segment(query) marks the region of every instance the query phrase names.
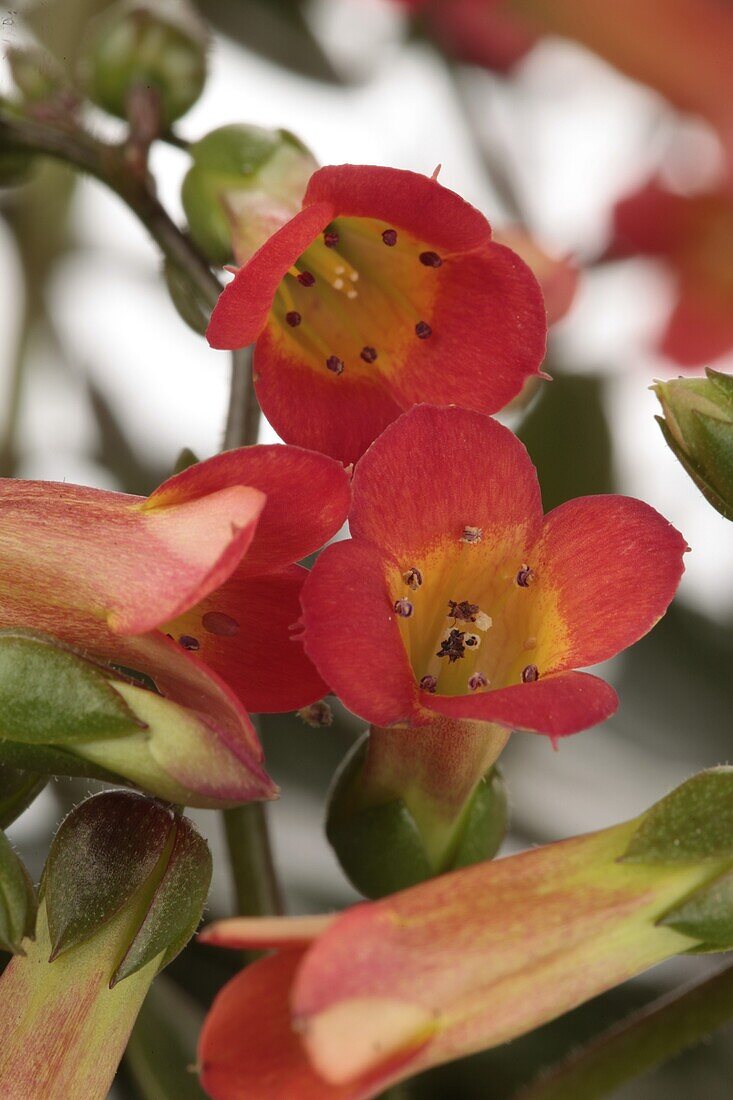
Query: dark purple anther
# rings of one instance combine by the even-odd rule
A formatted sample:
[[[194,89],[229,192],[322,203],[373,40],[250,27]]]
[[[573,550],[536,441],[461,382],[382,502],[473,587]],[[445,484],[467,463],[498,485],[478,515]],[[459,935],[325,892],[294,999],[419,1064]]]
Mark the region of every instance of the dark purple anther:
[[[433,251],[426,251],[420,254],[419,259],[422,264],[427,267],[437,268],[441,266],[443,262],[440,256]]]
[[[360,356],[366,363],[373,363],[377,358],[377,352],[375,348],[370,346],[366,346],[361,349]]]
[[[415,326],[415,332],[418,338],[423,339],[429,338],[432,334],[432,329],[430,325],[422,319]]]
[[[183,634],[179,638],[179,644],[185,649],[192,651],[198,651],[200,648],[200,643],[195,637]]]
[[[396,614],[406,618],[412,616],[414,609],[412,603],[404,597],[400,599],[396,600],[393,606]]]
[[[523,564],[516,577],[516,582],[518,586],[526,588],[532,584],[535,578],[535,573],[529,565]]]
[[[530,664],[523,669],[521,675],[521,679],[523,683],[528,683],[537,681],[539,678],[539,672],[536,665]]]
[[[286,322],[292,327],[297,327],[302,322],[302,317],[300,313],[296,311],[288,311],[285,316]]]
[[[420,689],[431,694],[436,692],[437,688],[437,680],[435,676],[427,675],[422,677],[419,683]]]
[[[464,633],[456,629],[452,629],[447,637],[441,641],[441,647],[435,656],[442,657],[448,657],[451,664],[464,656],[465,652]]]
[[[397,240],[397,234],[396,230],[390,228],[383,231],[381,235],[384,244],[390,247],[396,246]]]
[[[324,232],[323,238],[325,246],[329,248],[334,248],[339,242],[339,237],[338,233],[330,231],[332,232]]]
[[[315,283],[315,277],[312,273],[305,271],[298,274],[297,279],[300,284],[305,287],[312,287]]]
[[[333,354],[326,361],[326,366],[328,370],[337,375],[340,375],[344,370],[344,364],[342,360]]]
[[[207,632],[220,636],[234,636],[240,631],[239,623],[231,616],[225,613],[213,611],[207,612],[202,616],[202,624]]]
[[[485,675],[480,672],[476,672],[468,679],[468,687],[473,693],[481,688],[488,686],[488,681]]]
[[[415,567],[411,567],[407,572],[403,574],[403,580],[407,586],[414,590],[418,589],[423,584],[423,579],[421,571]]]

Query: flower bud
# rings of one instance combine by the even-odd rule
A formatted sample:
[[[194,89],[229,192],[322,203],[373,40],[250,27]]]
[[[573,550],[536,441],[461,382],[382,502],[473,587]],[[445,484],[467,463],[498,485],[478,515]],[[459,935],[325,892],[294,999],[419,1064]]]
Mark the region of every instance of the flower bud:
[[[271,130],[244,124],[234,124],[218,128],[190,147],[193,163],[182,183],[182,201],[193,239],[212,262],[222,265],[235,258],[239,264],[245,263],[258,247],[298,211],[309,178],[318,166],[310,151],[292,134],[284,130]]]
[[[712,506],[728,519],[733,519],[733,376],[707,369],[705,378],[680,378],[665,382],[659,382],[653,387],[662,406],[664,416],[657,418],[666,441],[678,459]]]
[[[95,1100],[106,1097],[134,1020],[154,976],[183,948],[199,922],[212,874],[209,848],[188,820],[177,815],[172,809],[132,792],[106,791],[85,801],[66,818],[54,839],[44,872],[35,943],[24,942],[28,957],[13,959],[0,980],[0,1025],[5,1038],[0,1055],[0,1095],[35,1100],[75,1096]]]
[[[31,881],[24,867],[13,850],[4,833],[0,831],[0,950],[16,954],[24,954],[21,942],[25,937],[32,936],[35,925],[37,902]]]
[[[491,767],[476,785],[456,816],[446,821],[438,808],[420,797],[420,791],[408,790],[396,797],[376,779],[369,756],[373,731],[358,741],[337,772],[328,800],[326,828],[328,838],[345,873],[357,890],[369,898],[379,898],[424,881],[436,875],[491,858],[495,855],[505,834],[507,818],[507,801],[502,777],[496,767]]]
[[[175,803],[210,808],[232,806],[247,800],[252,778],[252,761],[242,759],[220,730],[205,717],[158,694],[152,681],[137,670],[99,665],[41,635],[11,631],[0,633],[0,763],[63,775],[81,775],[131,783],[150,793]]]
[[[161,127],[166,128],[190,109],[202,92],[206,76],[206,31],[192,10],[182,3],[153,5],[142,0],[127,0],[114,5],[95,20],[91,26],[82,57],[82,81],[90,99],[109,113],[123,118],[127,117],[130,93],[139,88],[157,92]]]
[[[8,827],[31,803],[46,785],[49,776],[40,773],[24,771],[11,767],[0,765],[0,829]]]

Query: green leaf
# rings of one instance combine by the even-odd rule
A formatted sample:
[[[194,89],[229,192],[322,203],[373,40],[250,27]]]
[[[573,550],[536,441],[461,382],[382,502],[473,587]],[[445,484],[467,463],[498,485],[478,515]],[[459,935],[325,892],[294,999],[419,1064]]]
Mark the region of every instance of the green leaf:
[[[654,806],[645,814],[622,859],[629,862],[644,863],[680,863],[718,860],[733,855],[733,767],[718,767],[700,773],[683,784]]]
[[[21,815],[24,811],[44,788],[48,781],[48,775],[18,769],[0,764],[0,828],[5,828]]]
[[[87,800],[70,813],[60,827],[52,844],[44,872],[42,889],[46,904],[53,957],[90,937],[123,907],[154,873],[165,850],[172,840],[174,817],[173,812],[159,803],[132,792],[115,791],[102,793]]]
[[[22,953],[21,942],[25,936],[33,935],[37,906],[35,894],[28,874],[13,850],[4,833],[0,830],[0,949],[16,954]]]
[[[165,952],[161,966],[165,966],[181,951],[193,934],[201,918],[211,879],[212,861],[208,846],[189,820],[177,816],[175,838],[163,872],[138,930],[111,981],[111,986],[136,972],[161,953]]]
[[[0,737],[11,741],[32,744],[69,744],[127,735],[144,727],[109,681],[101,669],[84,660],[71,650],[60,646],[43,636],[20,632],[0,633]]]

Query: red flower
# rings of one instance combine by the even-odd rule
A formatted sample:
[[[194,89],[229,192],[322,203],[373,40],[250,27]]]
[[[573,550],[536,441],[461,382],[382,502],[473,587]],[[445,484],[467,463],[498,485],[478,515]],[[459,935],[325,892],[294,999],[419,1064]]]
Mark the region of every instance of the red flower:
[[[611,251],[614,256],[636,253],[656,257],[667,263],[676,280],[676,300],[660,341],[660,351],[684,367],[695,367],[709,363],[733,348],[733,202],[729,194],[721,190],[692,196],[674,193],[653,181],[617,205],[614,215],[614,240]]]
[[[65,642],[89,658],[144,675],[170,701],[190,709],[201,726],[201,735],[221,742],[246,766],[241,778],[232,765],[218,775],[230,801],[273,796],[274,786],[261,767],[262,751],[246,710],[290,710],[318,699],[327,688],[288,629],[299,616],[299,594],[307,571],[292,563],[321,546],[344,523],[349,497],[348,477],[337,463],[323,455],[283,446],[259,446],[230,451],[196,465],[167,480],[147,499],[71,485],[17,480],[0,480],[0,565],[4,579],[0,596],[0,629],[31,628]],[[201,762],[181,756],[166,762],[181,783],[196,789]]]
[[[657,622],[672,599],[681,575],[685,541],[668,522],[643,502],[619,496],[582,497],[558,507],[543,519],[537,477],[524,448],[512,434],[490,418],[470,411],[422,406],[404,415],[374,443],[355,469],[350,525],[352,538],[326,548],[302,589],[306,650],[323,676],[349,709],[378,726],[427,724],[439,717],[479,720],[560,737],[601,722],[617,709],[616,693],[602,679],[573,669],[600,663],[635,642]]]
[[[357,460],[374,438],[406,408],[425,400],[495,413],[520,392],[526,377],[538,374],[545,348],[546,318],[539,287],[528,268],[511,250],[492,241],[490,226],[478,211],[433,179],[397,169],[346,165],[321,169],[312,176],[299,213],[268,240],[224,291],[212,317],[207,337],[215,348],[238,348],[256,341],[254,368],[257,393],[266,416],[283,439],[327,453],[348,463]]]

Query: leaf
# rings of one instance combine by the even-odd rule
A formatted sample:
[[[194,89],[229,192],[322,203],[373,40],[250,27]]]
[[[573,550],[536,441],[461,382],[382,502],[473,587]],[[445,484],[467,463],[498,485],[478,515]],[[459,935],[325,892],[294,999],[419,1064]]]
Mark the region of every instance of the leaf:
[[[34,771],[26,771],[0,764],[0,828],[5,828],[24,812],[46,785],[48,781],[48,775],[38,773]]]
[[[688,863],[717,860],[733,855],[733,767],[722,766],[699,773],[673,791],[648,811],[634,834],[622,858],[625,862],[644,863]]]
[[[28,874],[12,848],[4,833],[0,831],[0,949],[16,954],[22,953],[21,942],[25,936],[33,935],[37,906],[35,894]]]

